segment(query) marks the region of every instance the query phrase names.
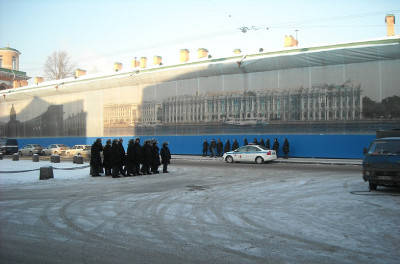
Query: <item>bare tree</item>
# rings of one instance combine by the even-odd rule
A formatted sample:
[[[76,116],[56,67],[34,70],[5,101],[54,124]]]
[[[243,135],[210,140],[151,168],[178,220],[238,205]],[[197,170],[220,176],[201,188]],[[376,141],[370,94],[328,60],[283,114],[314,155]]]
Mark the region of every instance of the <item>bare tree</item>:
[[[76,67],[72,62],[71,64],[70,58],[67,52],[65,51],[56,51],[49,55],[45,64],[44,73],[45,73],[45,77],[49,79],[50,80],[54,80],[61,79],[74,76],[74,70]]]

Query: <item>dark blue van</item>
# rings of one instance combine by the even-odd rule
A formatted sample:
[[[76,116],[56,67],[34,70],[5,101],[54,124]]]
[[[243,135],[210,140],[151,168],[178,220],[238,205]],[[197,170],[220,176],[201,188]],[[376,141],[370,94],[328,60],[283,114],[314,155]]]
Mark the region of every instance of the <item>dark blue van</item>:
[[[373,140],[369,147],[365,152],[365,156],[363,160],[362,166],[362,170],[363,176],[364,181],[368,181],[370,190],[376,190],[378,185],[383,186],[395,186],[400,187],[400,137],[389,137],[385,138],[381,138]]]

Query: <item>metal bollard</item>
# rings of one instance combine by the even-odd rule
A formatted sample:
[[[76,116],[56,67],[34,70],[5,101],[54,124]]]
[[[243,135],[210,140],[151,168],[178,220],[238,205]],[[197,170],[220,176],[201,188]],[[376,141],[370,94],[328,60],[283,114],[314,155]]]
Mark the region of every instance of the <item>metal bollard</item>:
[[[33,154],[32,159],[33,162],[39,162],[39,155],[37,154]]]
[[[18,153],[14,153],[12,159],[14,161],[19,161],[19,154]]]
[[[75,156],[74,157],[74,163],[79,164],[83,164],[84,163],[83,160],[83,156],[77,155]]]
[[[39,179],[42,180],[46,180],[52,178],[54,178],[53,169],[53,167],[51,166],[47,167],[40,167],[40,175]]]
[[[50,159],[51,163],[60,163],[60,156],[56,154],[52,154]]]

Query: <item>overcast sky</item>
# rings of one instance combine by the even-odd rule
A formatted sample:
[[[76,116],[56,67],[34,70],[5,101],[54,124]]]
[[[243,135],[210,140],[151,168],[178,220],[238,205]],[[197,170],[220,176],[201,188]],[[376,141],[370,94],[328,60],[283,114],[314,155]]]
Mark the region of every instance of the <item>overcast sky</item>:
[[[214,58],[232,56],[234,48],[239,48],[245,53],[257,53],[260,47],[266,51],[283,49],[285,35],[298,36],[299,45],[304,47],[381,38],[386,36],[385,14],[394,14],[399,20],[400,14],[400,4],[398,0],[337,0],[333,1],[307,0],[300,1],[288,0],[275,1],[249,0],[244,1],[226,0],[205,0],[201,1],[183,0],[115,0],[111,1],[93,0],[0,0],[0,47],[11,47],[20,51],[20,70],[27,72],[28,77],[43,76],[44,63],[49,55],[55,51],[66,50],[77,67],[86,69],[88,74],[101,71],[112,70],[114,62],[122,62],[124,68],[131,67],[131,60],[136,57],[147,57],[151,66],[153,55],[163,56],[164,66],[179,63],[179,51],[184,48],[190,50],[190,60],[197,59],[197,48],[206,48]],[[400,34],[398,23],[395,28],[395,33]],[[248,29],[246,33],[241,32],[243,27]]]

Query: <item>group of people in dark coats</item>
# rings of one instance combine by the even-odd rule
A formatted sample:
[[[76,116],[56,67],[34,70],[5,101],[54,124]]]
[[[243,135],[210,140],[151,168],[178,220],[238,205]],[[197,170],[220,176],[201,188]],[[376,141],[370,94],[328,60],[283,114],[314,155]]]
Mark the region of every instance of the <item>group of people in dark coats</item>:
[[[208,152],[210,153],[210,157],[222,157],[223,153],[235,150],[239,148],[239,143],[235,138],[231,146],[229,139],[225,141],[225,147],[219,138],[216,142],[213,138],[210,143],[204,138],[203,144],[202,155],[203,157],[208,156]],[[259,142],[256,137],[254,138],[252,144],[256,145],[260,145],[266,147],[267,149],[271,149],[270,140],[267,138],[265,142],[262,138]],[[289,147],[289,143],[286,137],[284,141],[282,150],[284,154],[284,158],[288,159]],[[274,150],[278,153],[279,149],[279,143],[276,137],[275,139],[272,148]],[[247,138],[243,138],[243,145],[249,145]]]
[[[100,176],[103,166],[105,171],[105,175],[115,178],[122,176],[136,176],[148,174],[155,174],[159,173],[158,167],[163,163],[163,172],[168,174],[168,164],[170,164],[171,156],[168,146],[168,142],[164,142],[160,152],[158,145],[158,142],[154,139],[152,140],[148,139],[144,141],[143,146],[140,145],[140,138],[130,139],[128,143],[128,147],[126,153],[125,151],[122,138],[112,140],[108,139],[104,148],[101,143],[103,139],[99,138],[93,143],[91,150],[91,159],[90,163],[92,176]],[[103,152],[103,162],[101,158],[101,152]]]

